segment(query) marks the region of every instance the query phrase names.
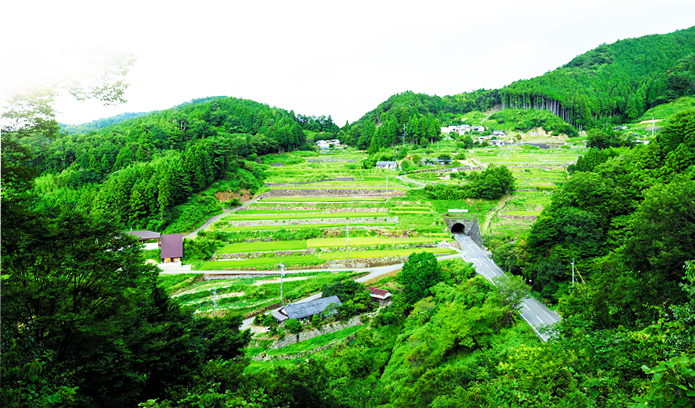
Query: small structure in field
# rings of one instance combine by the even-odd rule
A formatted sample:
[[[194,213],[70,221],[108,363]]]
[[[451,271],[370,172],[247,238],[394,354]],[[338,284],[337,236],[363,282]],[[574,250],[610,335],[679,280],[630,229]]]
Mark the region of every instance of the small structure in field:
[[[130,235],[135,236],[139,239],[140,243],[144,245],[144,249],[151,250],[157,250],[160,246],[160,233],[144,230],[139,230],[135,231],[128,231],[125,233]]]
[[[280,322],[281,322],[287,319],[306,319],[323,312],[329,304],[333,303],[342,306],[339,298],[336,295],[325,298],[320,298],[312,301],[287,305],[278,312],[273,312],[272,315]],[[281,321],[281,316],[285,317]]]
[[[377,161],[376,164],[376,168],[379,169],[393,169],[397,168],[397,162],[395,161]]]
[[[374,301],[378,302],[381,307],[390,303],[391,303],[391,298],[392,294],[389,291],[375,288],[373,287],[369,287],[370,294],[370,298]]]
[[[151,240],[155,240],[159,241],[160,237],[161,234],[156,232],[144,230],[137,230],[135,231],[127,231],[126,234],[132,235],[138,237],[138,238],[142,244],[143,242]]]
[[[161,236],[161,258],[163,263],[180,262],[183,256],[183,234],[169,234]]]

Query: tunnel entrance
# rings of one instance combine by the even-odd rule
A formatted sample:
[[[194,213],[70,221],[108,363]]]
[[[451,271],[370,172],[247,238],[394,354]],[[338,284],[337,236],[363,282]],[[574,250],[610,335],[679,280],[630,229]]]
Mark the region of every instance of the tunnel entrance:
[[[451,232],[452,234],[456,234],[465,233],[465,227],[463,224],[459,223],[455,223],[451,228]]]

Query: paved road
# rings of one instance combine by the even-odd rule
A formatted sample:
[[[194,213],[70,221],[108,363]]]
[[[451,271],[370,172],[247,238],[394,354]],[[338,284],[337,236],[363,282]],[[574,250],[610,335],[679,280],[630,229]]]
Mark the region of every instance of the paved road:
[[[203,225],[187,235],[184,236],[184,239],[194,239],[199,231],[206,228],[222,217],[226,215],[231,212],[235,212],[257,201],[257,199],[253,199],[244,203],[240,206],[232,209],[225,210],[220,214],[212,217],[207,220]]]
[[[473,263],[478,273],[484,276],[491,282],[493,278],[505,274],[487,255],[484,251],[467,236],[462,234],[455,234],[455,238],[462,248],[462,257],[467,261]],[[541,329],[547,326],[551,326],[562,318],[554,312],[543,305],[535,299],[528,297],[524,300],[520,312],[522,317],[532,328],[543,341],[547,341],[552,334],[539,332]]]

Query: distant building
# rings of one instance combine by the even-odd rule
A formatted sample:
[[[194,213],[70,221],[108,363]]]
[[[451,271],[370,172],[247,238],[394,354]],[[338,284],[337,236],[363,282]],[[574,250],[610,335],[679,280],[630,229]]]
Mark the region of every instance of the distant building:
[[[329,144],[328,141],[322,140],[321,140],[317,142],[318,148],[324,150],[322,149],[327,149],[329,148]]]
[[[488,143],[492,146],[504,146],[505,144],[504,140],[499,139],[495,139],[493,140],[489,140]]]
[[[474,126],[472,129],[477,132],[481,133],[485,131],[485,127],[483,126]]]
[[[149,250],[157,250],[160,246],[160,233],[144,230],[138,230],[136,231],[127,231],[126,234],[132,235],[138,237],[140,243],[144,245],[144,249]]]
[[[425,165],[445,165],[446,163],[445,161],[437,158],[423,158],[422,160],[422,164]]]
[[[454,132],[461,134],[472,131],[471,130],[471,126],[466,124],[464,125],[456,125],[444,127],[441,127],[441,132],[442,134],[446,134]]]
[[[391,301],[391,295],[390,291],[369,287],[370,294],[370,298],[374,301],[378,302],[380,306],[388,305]]]
[[[393,169],[397,168],[397,162],[393,161],[380,161],[376,162],[376,168],[379,169]]]
[[[329,304],[334,303],[339,306],[343,306],[340,300],[336,295],[325,298],[320,298],[312,301],[293,304],[288,305],[276,312],[271,313],[279,323],[287,319],[306,319],[323,312]]]
[[[161,258],[163,263],[180,262],[183,256],[183,234],[169,234],[161,236]]]
[[[160,238],[160,233],[144,230],[138,230],[134,231],[126,231],[126,234],[132,235],[138,237],[138,239],[142,242],[149,240],[155,240],[155,238],[158,242]]]
[[[613,130],[615,131],[624,130],[628,129],[628,126],[624,125],[620,125],[622,126],[615,126]]]
[[[492,132],[492,136],[498,137],[502,137],[506,136],[505,132],[503,131],[499,131],[497,130]]]

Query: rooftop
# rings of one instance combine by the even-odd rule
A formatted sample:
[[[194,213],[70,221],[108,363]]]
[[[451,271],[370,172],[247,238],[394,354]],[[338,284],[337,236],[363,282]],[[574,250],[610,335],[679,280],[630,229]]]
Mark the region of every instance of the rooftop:
[[[335,303],[341,306],[342,304],[336,295],[325,298],[320,298],[312,301],[287,305],[283,310],[288,317],[292,319],[299,319],[315,315],[321,313],[331,303]]]
[[[161,236],[161,258],[179,258],[183,257],[183,234],[168,234]]]
[[[144,230],[138,230],[136,231],[126,231],[126,234],[133,235],[141,239],[141,240],[154,239],[159,239],[160,237],[160,233]]]

